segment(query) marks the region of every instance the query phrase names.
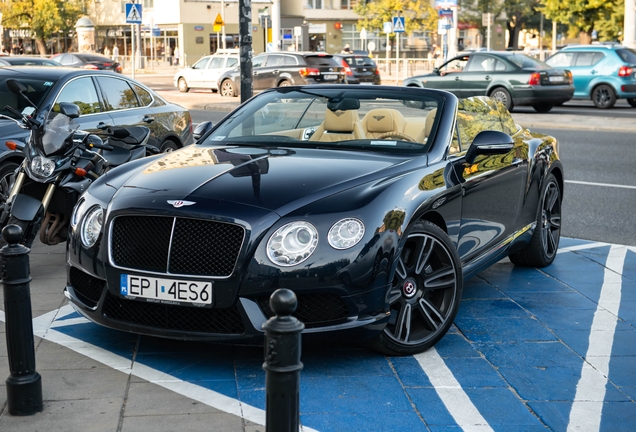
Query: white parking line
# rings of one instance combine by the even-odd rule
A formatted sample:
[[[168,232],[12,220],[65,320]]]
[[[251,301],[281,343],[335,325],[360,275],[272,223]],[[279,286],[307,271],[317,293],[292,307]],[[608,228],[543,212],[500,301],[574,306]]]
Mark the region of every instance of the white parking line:
[[[604,280],[590,333],[588,348],[569,417],[568,432],[588,432],[599,431],[609,372],[609,364],[617,321],[621,298],[622,280],[622,273],[627,251],[625,246],[612,246],[609,252],[605,268]]]
[[[429,379],[437,393],[451,415],[459,426],[465,431],[475,431],[481,432],[493,430],[472,402],[434,347],[414,356]]]
[[[572,180],[565,180],[565,183],[579,184],[584,185],[596,186],[605,187],[621,188],[630,189],[636,189],[636,186],[626,185],[620,185],[603,183],[593,182],[578,181]]]

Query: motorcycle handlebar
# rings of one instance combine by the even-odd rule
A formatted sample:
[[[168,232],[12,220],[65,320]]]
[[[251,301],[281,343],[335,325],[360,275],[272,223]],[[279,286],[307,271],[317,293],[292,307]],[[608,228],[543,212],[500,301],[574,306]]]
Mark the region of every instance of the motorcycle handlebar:
[[[24,115],[19,111],[9,105],[5,105],[4,109],[17,116],[20,117],[27,126],[31,127],[35,126],[39,126],[39,122],[36,121],[36,120]]]

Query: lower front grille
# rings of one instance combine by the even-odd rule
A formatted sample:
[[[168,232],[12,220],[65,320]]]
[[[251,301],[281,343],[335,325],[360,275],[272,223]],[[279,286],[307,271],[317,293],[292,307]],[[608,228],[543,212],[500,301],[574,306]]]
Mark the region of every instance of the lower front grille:
[[[336,295],[328,294],[306,294],[298,296],[298,305],[296,310],[292,315],[304,323],[307,328],[317,327],[336,324],[336,323],[345,321],[349,315],[347,307],[342,298]],[[267,319],[275,315],[269,305],[269,297],[261,297],[256,300]]]
[[[78,299],[87,306],[91,307],[95,307],[100,298],[105,287],[105,281],[94,277],[74,267],[71,267],[69,276],[71,285]]]
[[[167,305],[123,299],[115,296],[108,291],[103,309],[103,315],[113,320],[134,324],[169,330],[223,334],[243,334],[245,329],[238,310],[236,306],[225,309],[220,309]]]

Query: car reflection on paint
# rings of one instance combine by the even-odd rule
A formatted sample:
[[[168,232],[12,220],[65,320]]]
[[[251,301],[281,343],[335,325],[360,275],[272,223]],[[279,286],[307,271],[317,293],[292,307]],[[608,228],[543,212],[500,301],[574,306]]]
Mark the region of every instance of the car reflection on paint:
[[[516,265],[547,266],[555,259],[559,242],[563,173],[555,139],[517,126],[503,105],[485,96],[459,100],[449,92],[388,86],[313,85],[268,89],[244,103],[215,125],[205,121],[197,127],[198,143],[170,154],[134,162],[109,172],[92,184],[75,210],[67,251],[68,279],[66,293],[73,306],[90,320],[114,329],[169,338],[236,343],[263,343],[262,324],[273,315],[268,298],[277,288],[291,288],[299,298],[295,316],[305,323],[305,339],[354,339],[391,356],[418,353],[436,344],[449,330],[460,304],[464,281],[508,255]]]

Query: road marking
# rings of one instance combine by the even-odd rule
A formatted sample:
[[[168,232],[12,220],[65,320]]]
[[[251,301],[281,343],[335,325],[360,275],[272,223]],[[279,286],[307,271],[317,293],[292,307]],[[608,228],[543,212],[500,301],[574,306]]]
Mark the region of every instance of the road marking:
[[[565,180],[565,183],[577,184],[593,186],[609,187],[618,188],[632,189],[636,189],[636,186],[624,185],[620,185],[604,183],[592,182],[579,181],[571,180]]]
[[[588,348],[569,417],[568,432],[599,431],[607,384],[611,355],[621,298],[622,280],[622,273],[627,251],[625,246],[612,246],[609,252],[605,268],[604,280],[590,333]]]
[[[472,402],[434,347],[414,356],[429,379],[437,393],[451,415],[459,426],[465,431],[477,431],[481,432],[493,430]]]

